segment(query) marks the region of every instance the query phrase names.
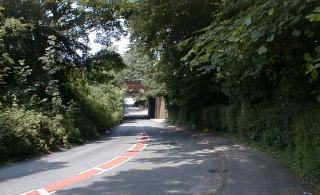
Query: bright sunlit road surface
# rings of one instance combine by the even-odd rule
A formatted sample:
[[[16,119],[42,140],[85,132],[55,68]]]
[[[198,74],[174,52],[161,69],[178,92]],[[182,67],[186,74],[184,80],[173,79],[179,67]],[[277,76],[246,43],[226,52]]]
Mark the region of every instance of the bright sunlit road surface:
[[[125,105],[128,106],[133,106],[135,102],[134,98],[128,97],[126,98],[125,99]]]
[[[82,195],[97,194],[216,194],[254,195],[263,194],[272,195],[281,194],[300,195],[311,190],[279,163],[265,154],[234,143],[226,138],[200,133],[193,133],[184,131],[159,123],[159,120],[137,119],[131,117],[146,114],[146,112],[129,106],[126,115],[129,119],[115,129],[108,135],[96,141],[68,150],[51,154],[36,159],[0,168],[0,195],[29,194],[49,194],[53,193],[62,195],[84,194]]]
[[[138,109],[140,108],[134,107],[126,107],[126,110],[124,116],[125,118],[130,119],[130,118],[132,119],[147,118],[148,112],[148,110]]]

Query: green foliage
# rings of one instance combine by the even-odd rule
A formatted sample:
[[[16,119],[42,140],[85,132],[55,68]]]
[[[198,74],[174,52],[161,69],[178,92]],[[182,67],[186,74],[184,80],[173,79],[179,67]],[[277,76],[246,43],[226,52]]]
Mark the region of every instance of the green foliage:
[[[123,59],[126,66],[126,68],[117,75],[118,81],[123,82],[127,80],[135,81],[136,80],[145,80],[151,67],[152,67],[152,62],[151,64],[150,60],[147,55],[143,55],[141,51],[140,51],[136,48],[131,48],[127,53],[123,55]]]
[[[317,7],[312,14],[307,15],[306,18],[312,22],[320,22],[320,7]]]
[[[317,185],[319,191],[320,181],[320,153],[319,149],[320,139],[319,140],[320,134],[319,124],[320,118],[319,107],[315,107],[311,106],[305,110],[304,114],[297,118],[293,126],[293,130],[295,131],[294,147],[295,145],[294,155],[294,159],[291,165],[298,170],[302,175],[304,177],[313,181],[315,185]]]
[[[312,12],[318,1],[305,1],[297,0],[290,3],[286,1],[252,1],[242,2],[226,1],[226,2],[219,16],[218,15],[211,25],[202,31],[201,35],[196,36],[181,43],[178,47],[180,51],[189,51],[181,60],[192,69],[197,69],[204,74],[214,74],[214,79],[216,83],[222,87],[235,87],[239,89],[235,95],[254,101],[263,101],[269,99],[287,99],[289,95],[299,92],[299,97],[289,97],[296,99],[303,97],[308,98],[312,90],[305,75],[304,61],[303,54],[314,50],[317,46],[318,34],[317,25],[309,23],[304,17]],[[318,72],[312,71],[309,64],[307,73],[311,73],[313,79],[316,80]],[[230,6],[241,10],[230,15]],[[283,82],[286,82],[287,91],[281,94]],[[309,57],[307,61],[312,61],[316,60]],[[298,83],[299,88],[293,83]],[[232,94],[225,94],[229,96]]]
[[[4,161],[10,158],[16,159],[23,158],[27,156],[42,152],[46,152],[59,149],[59,148],[66,147],[71,143],[81,143],[84,139],[93,138],[103,133],[108,129],[122,120],[124,109],[123,101],[124,97],[124,89],[108,84],[91,85],[86,80],[78,84],[79,87],[74,89],[77,96],[66,108],[61,104],[59,96],[55,102],[53,99],[53,107],[55,104],[58,108],[48,111],[27,110],[17,105],[13,107],[0,107],[0,147],[1,157],[0,161]],[[81,81],[77,80],[74,85]]]
[[[79,79],[81,77],[77,76],[73,82],[73,87],[75,91],[78,98],[77,100],[79,103],[78,107],[79,107],[78,111],[74,113],[73,117],[75,120],[75,126],[80,129],[81,133],[83,137],[94,137],[102,133],[106,130],[119,123],[122,119],[124,112],[124,96],[125,92],[123,88],[110,84],[92,84],[87,80],[85,78]]]
[[[141,81],[144,86],[146,86],[147,90],[143,92],[143,97],[140,97],[143,99],[141,103],[143,104],[143,101],[146,101],[148,97],[154,97],[164,95],[165,91],[163,82],[157,80],[162,76],[159,76],[162,72],[158,70],[158,66],[156,66],[158,60],[152,60],[152,58],[138,48],[135,47],[130,49],[123,57],[126,68],[119,72],[116,76],[116,80],[121,83],[123,83],[126,81]]]
[[[54,150],[62,147],[66,147],[71,143],[80,143],[86,139],[94,137],[122,120],[123,110],[123,91],[114,80],[114,74],[125,67],[119,54],[104,49],[95,55],[90,55],[88,46],[89,38],[89,32],[95,31],[99,32],[95,40],[109,47],[113,38],[118,38],[124,32],[122,22],[118,18],[119,7],[117,2],[101,1],[28,0],[13,0],[11,1],[0,1],[0,136],[0,161],[4,161],[10,158],[16,159],[23,158],[27,155]]]
[[[125,68],[125,64],[123,60],[119,54],[115,52],[104,49],[96,53],[95,55],[88,59],[87,64],[89,65],[88,69],[90,72],[90,74],[88,74],[90,80],[94,80],[95,82],[102,83],[107,82],[113,79],[114,79],[114,72],[118,72],[124,69]]]
[[[11,108],[1,108],[0,121],[0,142],[1,154],[2,160],[6,160],[6,158],[22,158],[28,155],[37,153],[42,152],[47,152],[50,150],[55,150],[62,147],[65,147],[67,143],[66,136],[66,130],[61,124],[62,116],[57,115],[57,116],[50,118],[38,112],[25,110],[24,108],[18,107],[13,107]]]
[[[319,32],[319,10],[320,2],[316,0],[272,0],[264,1],[250,0],[200,1],[196,2],[191,0],[178,2],[174,5],[168,1],[159,1],[148,0],[133,2],[132,15],[129,19],[129,26],[133,33],[132,37],[137,45],[149,52],[155,61],[156,78],[153,83],[154,87],[162,83],[169,111],[169,120],[181,124],[219,131],[229,132],[259,143],[265,147],[282,152],[289,159],[290,165],[304,177],[319,185],[319,152],[317,148],[319,144],[317,122],[319,104],[316,99],[320,100],[319,77]],[[311,140],[309,145],[307,139]]]
[[[148,65],[147,77],[144,81],[145,85],[148,86],[148,95],[153,96],[161,95],[170,96],[173,102],[176,89],[180,89],[180,85],[187,86],[192,82],[185,84],[182,80],[183,76],[187,81],[189,76],[196,77],[197,72],[189,72],[187,67],[183,67],[178,61],[182,54],[172,49],[177,43],[193,35],[195,31],[199,30],[209,25],[213,17],[212,12],[217,10],[220,6],[217,0],[180,0],[173,3],[169,0],[160,1],[150,0],[144,1],[132,1],[129,9],[131,14],[128,20],[129,31],[131,29],[131,38],[134,43],[134,46],[143,51],[150,59]],[[195,87],[193,85],[189,87]]]
[[[186,38],[195,31],[209,24],[212,17],[211,13],[218,5],[216,0],[178,0],[173,3],[169,0],[158,1],[156,0],[147,0],[145,1],[133,1],[131,8],[132,13],[129,19],[129,26],[132,30],[132,37],[140,46],[140,44],[146,49],[156,52],[172,46],[178,41],[180,41]]]

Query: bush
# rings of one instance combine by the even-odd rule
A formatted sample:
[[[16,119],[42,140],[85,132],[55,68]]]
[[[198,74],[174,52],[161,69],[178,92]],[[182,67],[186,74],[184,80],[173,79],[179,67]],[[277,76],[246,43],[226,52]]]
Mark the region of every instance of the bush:
[[[311,105],[299,116],[298,116],[294,122],[293,127],[295,134],[294,140],[295,150],[293,151],[294,157],[292,164],[302,175],[304,177],[309,179],[320,186],[320,147],[319,149],[320,143],[320,110],[319,106],[315,107]]]
[[[103,133],[108,129],[117,124],[121,122],[124,112],[124,90],[120,87],[110,84],[90,84],[87,80],[83,79],[74,80],[73,87],[76,94],[78,103],[77,108],[72,114],[72,117],[75,121],[75,125],[80,131],[81,136],[84,138],[93,138]]]
[[[33,154],[44,153],[56,150],[60,148],[67,147],[72,143],[82,143],[84,140],[96,137],[101,134],[106,130],[119,123],[122,119],[124,110],[123,99],[124,91],[120,88],[113,85],[90,85],[87,83],[84,88],[77,88],[74,90],[77,95],[75,99],[69,102],[67,106],[60,104],[58,108],[50,111],[45,111],[31,107],[27,109],[16,104],[10,107],[0,107],[0,163],[10,159],[21,159]]]
[[[0,150],[2,158],[1,160],[5,160],[7,158],[19,158],[24,157],[28,155],[37,153],[42,152],[47,152],[50,150],[55,150],[66,145],[67,142],[66,137],[66,131],[60,122],[62,116],[57,116],[53,118],[50,118],[38,112],[30,110],[26,110],[20,107],[9,108],[1,109],[0,118]]]
[[[280,104],[276,106],[272,105],[261,105],[253,107],[244,106],[239,117],[238,125],[239,129],[240,135],[244,137],[247,137],[255,141],[260,141],[264,146],[269,147],[273,147],[276,149],[284,149],[291,148],[293,139],[293,133],[291,125],[294,114],[298,112],[299,108],[289,104]]]

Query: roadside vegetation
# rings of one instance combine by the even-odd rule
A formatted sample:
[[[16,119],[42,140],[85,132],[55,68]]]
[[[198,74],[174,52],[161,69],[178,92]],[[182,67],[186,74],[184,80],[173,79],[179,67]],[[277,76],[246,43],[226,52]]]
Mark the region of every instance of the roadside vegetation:
[[[151,95],[156,96],[161,95],[166,97],[170,121],[178,124],[211,131],[221,131],[240,137],[247,141],[252,141],[267,149],[281,154],[290,168],[301,177],[320,189],[320,84],[319,78],[320,64],[320,2],[316,0],[223,0],[178,0],[173,3],[169,0],[158,1],[154,0],[134,1],[130,6],[129,28],[135,45],[142,50],[145,55],[149,56],[148,66],[152,66],[154,70],[147,79],[148,89],[155,89]]]
[[[127,79],[140,79],[149,89],[141,101],[145,101],[148,96],[165,96],[170,121],[182,125],[204,130],[225,132],[249,142],[253,142],[266,149],[277,153],[294,172],[320,190],[320,4],[319,0],[174,0],[116,0],[112,1],[100,0],[0,0],[0,162],[5,162],[9,159],[20,159],[30,155],[57,150],[95,137],[122,120],[123,112],[123,101],[125,90],[120,83]],[[125,25],[131,35],[131,49],[123,58],[110,48],[112,40],[126,34]],[[96,41],[104,45],[104,49],[95,54],[89,54],[89,34],[94,31],[97,35]]]
[[[111,43],[111,39],[119,37],[124,32],[117,11],[115,4],[104,1],[80,1],[48,0],[44,1],[34,0],[6,0],[0,2],[0,123],[0,162],[22,159],[28,156],[68,147],[72,144],[81,143],[88,139],[94,138],[122,120],[124,91],[123,87],[116,82],[114,78],[115,74],[125,67],[121,57],[117,53],[107,50]],[[89,53],[88,43],[89,39],[88,34],[92,31],[100,32],[97,41],[105,45],[105,49],[93,55]]]

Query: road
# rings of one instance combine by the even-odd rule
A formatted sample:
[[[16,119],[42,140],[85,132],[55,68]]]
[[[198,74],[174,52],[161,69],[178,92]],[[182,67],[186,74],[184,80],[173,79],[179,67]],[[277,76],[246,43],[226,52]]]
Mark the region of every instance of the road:
[[[78,147],[44,156],[24,162],[9,166],[5,166],[0,169],[0,195],[29,194],[51,194],[66,195],[81,194],[85,195],[94,194],[215,194],[229,195],[284,194],[292,195],[310,192],[309,188],[279,163],[264,153],[234,143],[226,138],[207,134],[184,131],[174,127],[163,124],[156,120],[150,120],[138,117],[142,112],[129,113],[126,116],[134,116],[115,128],[109,135],[98,140]]]

